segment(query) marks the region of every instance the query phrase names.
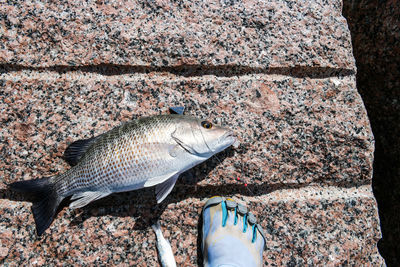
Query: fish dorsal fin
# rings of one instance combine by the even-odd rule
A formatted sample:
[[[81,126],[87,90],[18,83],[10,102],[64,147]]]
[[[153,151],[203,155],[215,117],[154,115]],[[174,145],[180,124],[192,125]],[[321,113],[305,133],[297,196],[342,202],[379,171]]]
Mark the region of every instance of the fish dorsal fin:
[[[155,189],[156,191],[156,195],[157,203],[161,203],[168,195],[172,190],[179,176],[179,174],[175,174],[174,176],[168,179],[162,183],[157,185]]]
[[[64,158],[67,162],[69,164],[74,167],[80,160],[87,150],[101,135],[100,136],[94,137],[92,138],[79,140],[72,143],[68,146],[64,153]]]
[[[171,114],[172,113],[182,115],[183,115],[185,108],[181,106],[176,106],[178,107],[170,107],[169,109]]]
[[[87,192],[83,192],[75,194],[71,197],[71,200],[75,200],[69,205],[69,207],[74,209],[76,208],[80,208],[92,202],[101,198],[103,198],[111,194],[111,192],[95,191],[85,191]]]

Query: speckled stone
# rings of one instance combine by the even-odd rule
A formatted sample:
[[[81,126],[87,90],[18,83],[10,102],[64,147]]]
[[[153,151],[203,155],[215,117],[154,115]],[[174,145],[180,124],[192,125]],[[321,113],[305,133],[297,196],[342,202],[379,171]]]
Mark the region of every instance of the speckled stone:
[[[129,74],[106,77],[101,74],[75,71],[62,74],[52,71],[21,71],[2,74],[0,86],[4,89],[0,99],[4,127],[1,136],[3,159],[0,176],[7,182],[56,174],[65,171],[69,166],[60,158],[67,145],[75,140],[99,134],[130,119],[146,115],[166,113],[169,106],[182,105],[187,107],[187,114],[197,115],[232,127],[241,143],[238,149],[225,152],[201,165],[184,175],[165,204],[155,209],[153,189],[114,195],[77,211],[63,209],[42,239],[36,238],[33,219],[27,202],[19,202],[22,198],[4,190],[2,204],[3,217],[8,219],[0,223],[0,229],[11,237],[7,244],[5,262],[18,255],[18,245],[25,246],[20,262],[41,260],[49,264],[62,262],[80,264],[88,257],[94,264],[106,259],[111,263],[145,263],[149,265],[155,264],[154,237],[148,225],[160,213],[162,223],[168,230],[178,263],[196,264],[197,258],[196,242],[197,224],[203,200],[213,195],[232,195],[255,204],[250,205],[261,219],[261,223],[268,231],[274,249],[267,251],[265,260],[267,264],[312,263],[360,263],[373,256],[374,264],[381,261],[375,247],[380,235],[375,203],[370,190],[373,141],[363,104],[355,88],[354,76],[336,77],[322,79],[300,78],[288,76],[259,74],[229,77],[202,76],[194,77],[183,77],[168,73]],[[300,244],[288,245],[289,233],[302,232],[302,224],[317,228],[310,232],[309,248],[279,257],[280,250],[289,251]],[[283,213],[287,221],[297,217],[281,235],[274,236],[272,221],[282,220]],[[347,234],[344,240],[324,237],[331,228]],[[305,192],[333,194],[335,199],[332,204],[331,197],[306,198]],[[349,218],[358,215],[360,220],[342,223],[344,211]],[[343,207],[354,198],[356,204],[343,211]],[[365,194],[359,193],[356,185],[369,185],[364,187]],[[361,234],[354,229],[364,228],[369,234]],[[358,224],[361,219],[370,220],[371,224]],[[46,246],[53,257],[49,257],[42,248]],[[360,246],[367,247],[364,255],[359,250]],[[341,194],[355,191],[356,196]],[[319,220],[328,222],[321,227]],[[333,213],[337,205],[341,211]],[[25,242],[35,242],[29,247]],[[350,241],[349,247],[341,246]],[[335,253],[335,246],[341,249]],[[313,221],[311,216],[320,218]]]
[[[106,77],[96,74],[41,72],[28,71],[3,75],[0,84],[3,89],[1,108],[6,131],[2,135],[3,153],[13,155],[2,162],[13,172],[6,174],[15,181],[22,169],[12,167],[16,164],[14,157],[21,156],[26,169],[23,175],[27,180],[36,177],[47,170],[49,164],[58,163],[51,170],[57,171],[66,166],[59,157],[70,142],[100,134],[125,121],[141,116],[168,113],[168,106],[181,105],[187,107],[186,114],[200,116],[230,127],[236,133],[241,145],[236,152],[223,153],[221,159],[229,157],[221,167],[200,168],[207,178],[201,183],[219,186],[238,176],[249,176],[248,183],[266,186],[288,184],[293,185],[317,182],[325,184],[355,184],[368,182],[371,178],[372,150],[372,137],[362,101],[355,88],[354,76],[321,79],[299,78],[275,75],[254,75],[226,78],[207,76],[184,78],[170,74],[128,75]]]
[[[0,25],[4,29],[0,37],[0,63],[37,67],[44,67],[57,65],[80,66],[85,65],[110,64],[155,67],[164,67],[188,65],[201,66],[229,66],[258,68],[303,66],[354,70],[355,64],[351,49],[350,36],[345,19],[341,15],[342,4],[340,0],[299,2],[281,0],[273,1],[201,1],[117,1],[80,1],[60,1],[45,4],[34,1],[22,1],[18,3],[3,3],[0,7]]]
[[[384,265],[376,247],[380,234],[376,203],[371,191],[372,167],[374,142],[364,105],[356,89],[354,61],[347,26],[341,14],[341,3],[336,1],[299,4],[287,1],[260,3],[247,2],[245,7],[235,2],[230,8],[210,4],[170,5],[155,2],[147,5],[117,6],[111,3],[68,4],[70,8],[59,13],[59,7],[29,3],[13,7],[1,6],[7,13],[0,22],[6,25],[0,55],[3,67],[0,71],[0,154],[0,178],[6,183],[64,173],[69,167],[61,158],[66,147],[73,141],[98,135],[126,121],[142,116],[167,113],[170,106],[185,106],[187,114],[206,118],[233,128],[240,142],[240,147],[225,151],[183,175],[172,192],[161,205],[157,206],[153,188],[112,195],[75,211],[63,206],[48,230],[40,238],[36,236],[29,198],[7,190],[4,184],[0,182],[0,263],[7,265],[96,265],[154,266],[158,264],[154,234],[148,225],[159,216],[166,237],[170,240],[178,265],[195,266],[199,263],[198,219],[205,200],[214,195],[231,196],[239,202],[247,203],[266,231],[267,249],[263,256],[266,265]],[[26,20],[44,31],[29,32],[25,26],[13,27]]]

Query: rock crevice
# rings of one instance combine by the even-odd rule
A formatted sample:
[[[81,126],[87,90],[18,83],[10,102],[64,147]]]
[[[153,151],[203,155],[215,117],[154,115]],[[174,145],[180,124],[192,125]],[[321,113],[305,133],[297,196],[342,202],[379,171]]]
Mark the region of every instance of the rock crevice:
[[[120,65],[106,64],[79,66],[69,66],[33,67],[11,64],[0,64],[0,73],[7,73],[21,71],[53,72],[60,73],[74,72],[91,73],[95,73],[106,76],[133,74],[166,73],[172,74],[178,76],[191,77],[211,75],[219,77],[224,77],[241,76],[254,74],[277,75],[283,75],[298,78],[313,78],[320,79],[341,76],[348,76],[355,75],[355,70],[349,69],[322,67],[299,66],[287,67],[254,68],[245,66],[235,65],[218,65],[214,66],[202,65],[185,65],[158,67],[127,65]]]

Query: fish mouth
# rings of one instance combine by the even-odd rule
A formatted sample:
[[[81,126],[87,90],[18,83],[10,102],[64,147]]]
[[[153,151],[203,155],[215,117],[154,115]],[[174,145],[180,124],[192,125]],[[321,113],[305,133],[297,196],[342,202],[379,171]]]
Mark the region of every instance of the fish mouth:
[[[234,135],[233,131],[229,130],[227,130],[223,135],[219,137],[215,144],[212,148],[207,145],[207,143],[205,144],[209,147],[211,155],[210,153],[209,157],[210,156],[214,155],[224,150],[230,146],[236,141],[236,137]]]
[[[220,144],[223,144],[223,149],[224,149],[230,146],[236,141],[236,137],[234,136],[234,132],[232,130],[228,130],[220,139]]]

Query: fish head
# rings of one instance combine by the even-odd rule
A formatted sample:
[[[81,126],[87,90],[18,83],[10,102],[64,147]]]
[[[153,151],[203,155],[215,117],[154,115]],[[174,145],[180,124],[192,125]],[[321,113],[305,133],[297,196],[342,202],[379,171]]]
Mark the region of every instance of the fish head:
[[[188,152],[194,155],[204,158],[208,158],[232,145],[236,139],[233,133],[230,129],[216,125],[209,121],[193,118],[188,118],[178,125],[173,135],[173,137],[177,142],[180,145]]]

